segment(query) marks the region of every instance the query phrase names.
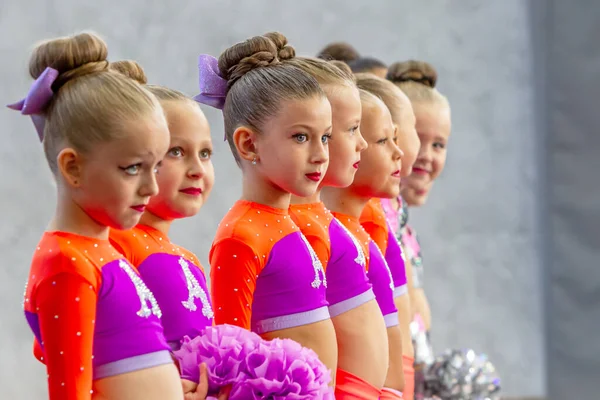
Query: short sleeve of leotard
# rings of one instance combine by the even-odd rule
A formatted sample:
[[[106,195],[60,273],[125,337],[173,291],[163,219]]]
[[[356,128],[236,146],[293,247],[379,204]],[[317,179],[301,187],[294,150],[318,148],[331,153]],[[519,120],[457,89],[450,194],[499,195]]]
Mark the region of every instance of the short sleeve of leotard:
[[[229,324],[239,326],[246,329],[251,329],[251,317],[252,303],[257,277],[260,271],[261,264],[255,251],[242,241],[232,238],[227,238],[213,244],[209,256],[210,263],[211,291],[215,316],[214,317],[215,324]]]

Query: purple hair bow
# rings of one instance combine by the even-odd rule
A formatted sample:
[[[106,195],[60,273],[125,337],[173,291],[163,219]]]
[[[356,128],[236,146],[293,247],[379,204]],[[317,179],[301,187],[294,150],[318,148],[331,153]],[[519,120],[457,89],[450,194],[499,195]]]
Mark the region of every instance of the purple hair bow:
[[[199,77],[199,85],[200,93],[193,98],[198,102],[222,110],[224,106],[228,90],[228,81],[219,75],[218,60],[212,56],[205,54],[201,54],[198,59]],[[226,140],[226,135],[224,139]]]
[[[59,74],[57,70],[48,66],[41,75],[34,81],[26,97],[19,102],[6,106],[9,108],[21,112],[22,115],[30,115],[39,137],[42,142],[44,134],[45,118],[43,114],[54,94],[52,90],[52,85],[57,78]]]
[[[200,55],[198,60],[199,76],[199,85],[200,93],[194,97],[196,101],[213,107],[221,110],[223,109],[228,89],[227,81],[220,76],[218,66],[218,60],[210,55],[204,54]]]

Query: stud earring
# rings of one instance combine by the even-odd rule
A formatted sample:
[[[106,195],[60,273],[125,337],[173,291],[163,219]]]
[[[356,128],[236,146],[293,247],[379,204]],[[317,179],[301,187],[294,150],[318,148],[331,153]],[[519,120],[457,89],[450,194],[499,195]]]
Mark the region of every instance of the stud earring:
[[[255,156],[252,161],[252,165],[256,165],[257,164],[257,160]]]

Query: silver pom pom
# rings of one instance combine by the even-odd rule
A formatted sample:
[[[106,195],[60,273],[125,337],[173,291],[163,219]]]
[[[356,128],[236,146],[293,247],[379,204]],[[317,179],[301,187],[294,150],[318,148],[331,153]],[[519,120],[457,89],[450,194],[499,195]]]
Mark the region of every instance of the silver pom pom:
[[[500,380],[493,365],[487,358],[485,354],[478,354],[471,349],[459,350],[448,350],[441,356],[437,357],[434,363],[424,369],[424,398],[440,398],[444,400],[500,400]]]

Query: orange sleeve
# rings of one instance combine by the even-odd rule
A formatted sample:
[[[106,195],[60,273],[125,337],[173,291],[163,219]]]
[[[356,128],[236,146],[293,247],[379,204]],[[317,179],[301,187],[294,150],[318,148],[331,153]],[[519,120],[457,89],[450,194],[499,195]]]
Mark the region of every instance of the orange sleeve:
[[[379,225],[369,221],[360,223],[371,238],[379,248],[382,254],[385,255],[387,248],[388,235],[388,231]]]
[[[314,235],[305,235],[307,240],[315,252],[322,264],[325,270],[331,256],[330,245],[324,241],[322,237]]]
[[[119,231],[120,232],[111,231],[110,237],[109,239],[112,246],[121,254],[132,264],[137,268],[141,262],[138,258],[133,248],[133,243],[131,243],[127,240],[124,239],[126,234],[132,235],[128,230],[127,233]]]
[[[216,325],[227,324],[235,325],[250,330],[251,326],[251,312],[254,292],[256,284],[256,278],[260,271],[260,260],[251,247],[236,239],[226,239],[214,244],[210,252],[210,261],[211,291],[214,310],[215,314],[214,319]]]
[[[42,282],[36,292],[36,302],[43,348],[44,348],[42,360],[46,365],[48,376],[49,400],[74,400],[91,399],[92,381],[92,357],[94,329],[94,323],[96,312],[97,295],[90,282],[78,275],[71,273],[61,273]]]
[[[44,355],[43,350],[40,345],[36,338],[34,338],[33,345],[33,353],[35,358],[39,361],[43,363],[44,363]]]

